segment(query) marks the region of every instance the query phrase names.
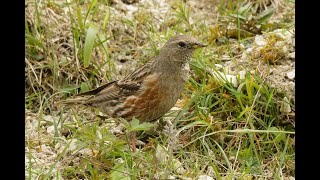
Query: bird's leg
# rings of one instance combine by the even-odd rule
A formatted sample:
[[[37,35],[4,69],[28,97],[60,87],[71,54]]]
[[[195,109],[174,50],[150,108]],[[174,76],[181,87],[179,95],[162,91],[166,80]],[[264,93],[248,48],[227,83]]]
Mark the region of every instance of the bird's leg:
[[[134,131],[130,132],[128,134],[131,146],[132,149],[135,154],[136,150],[136,132]]]

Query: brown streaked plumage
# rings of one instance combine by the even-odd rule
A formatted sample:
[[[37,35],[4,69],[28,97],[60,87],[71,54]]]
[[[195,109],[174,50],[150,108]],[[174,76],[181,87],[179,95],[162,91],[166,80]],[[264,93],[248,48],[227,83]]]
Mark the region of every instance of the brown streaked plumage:
[[[72,99],[65,100],[64,103],[71,104],[82,104],[99,108],[103,112],[113,117],[121,117],[130,120],[134,117],[143,122],[148,122],[156,120],[161,117],[172,108],[178,99],[189,76],[189,62],[195,50],[198,48],[207,46],[200,43],[193,37],[189,35],[176,35],[167,41],[165,45],[160,50],[159,55],[150,60],[150,61],[127,76],[122,80],[110,82],[91,91],[79,94],[78,94]],[[133,150],[135,151],[135,147],[134,142],[135,135],[133,132],[130,136]]]

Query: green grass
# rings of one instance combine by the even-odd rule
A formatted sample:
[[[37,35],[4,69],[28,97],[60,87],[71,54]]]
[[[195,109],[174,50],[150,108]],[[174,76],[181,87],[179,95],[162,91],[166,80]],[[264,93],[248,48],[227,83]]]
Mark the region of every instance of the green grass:
[[[38,128],[26,132],[26,159],[29,159],[26,170],[28,180],[37,177],[48,179],[55,177],[59,179],[166,179],[171,176],[196,179],[201,175],[208,175],[216,179],[281,179],[295,175],[295,139],[294,116],[280,112],[281,103],[286,94],[267,83],[267,78],[258,71],[253,56],[247,67],[238,62],[239,55],[245,51],[244,46],[250,45],[256,35],[279,28],[289,29],[294,26],[294,14],[285,10],[282,5],[294,7],[294,2],[272,0],[282,3],[278,6],[270,5],[265,8],[260,0],[251,3],[216,0],[217,9],[210,15],[201,14],[201,10],[180,1],[169,1],[170,7],[166,15],[159,16],[150,12],[136,3],[132,5],[138,8],[134,15],[126,17],[117,13],[115,5],[106,1],[41,1],[41,5],[33,1],[26,1],[25,37],[26,41],[25,95],[27,114],[33,114]],[[57,102],[77,93],[86,91],[125,75],[159,53],[160,46],[176,33],[191,34],[210,46],[196,52],[191,63],[192,74],[184,89],[181,100],[177,106],[180,110],[167,113],[165,118],[153,124],[158,126],[149,132],[151,125],[135,122],[130,124],[120,120],[102,119],[97,116],[99,112],[95,110],[81,107],[61,107]],[[226,66],[219,70],[214,64],[222,64],[225,54],[232,59],[237,69],[246,71],[244,79],[237,78],[239,86],[235,87],[229,82],[218,80],[214,73],[226,71]],[[126,127],[123,131],[128,130],[141,132],[138,138],[147,143],[136,153],[132,153],[128,144],[127,134],[116,132],[114,128],[121,123]],[[39,159],[37,153],[46,152],[41,147],[50,147],[56,156],[47,155]],[[276,24],[269,20],[281,13],[285,18]],[[55,116],[57,120],[47,121],[43,115]],[[53,134],[47,133],[47,126],[54,126]],[[125,67],[119,70],[120,65]],[[260,61],[265,64],[269,62]]]

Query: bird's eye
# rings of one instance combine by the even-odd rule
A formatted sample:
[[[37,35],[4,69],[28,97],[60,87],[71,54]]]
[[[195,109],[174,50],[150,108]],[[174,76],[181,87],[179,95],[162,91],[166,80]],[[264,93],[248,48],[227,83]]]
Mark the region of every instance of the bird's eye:
[[[186,43],[181,41],[182,42],[180,42],[177,44],[181,47],[186,47]]]

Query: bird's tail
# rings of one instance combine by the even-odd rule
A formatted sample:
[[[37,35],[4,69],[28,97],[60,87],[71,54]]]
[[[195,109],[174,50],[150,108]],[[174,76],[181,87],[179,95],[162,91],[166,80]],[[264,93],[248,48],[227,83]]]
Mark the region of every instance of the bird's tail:
[[[88,100],[89,97],[83,96],[79,96],[81,97],[72,97],[68,99],[59,101],[58,104],[65,105],[69,105],[80,104],[85,105],[87,100]]]

